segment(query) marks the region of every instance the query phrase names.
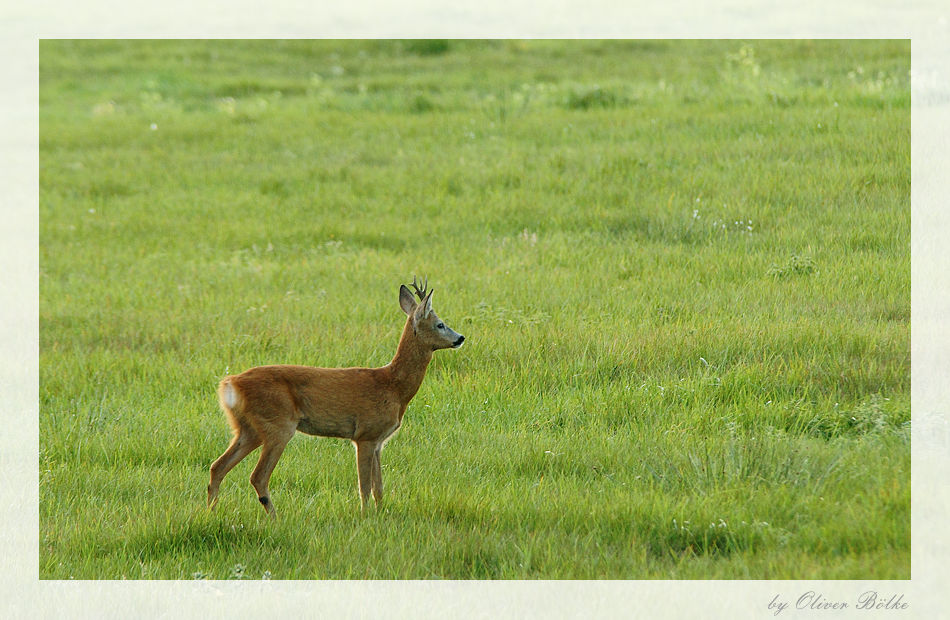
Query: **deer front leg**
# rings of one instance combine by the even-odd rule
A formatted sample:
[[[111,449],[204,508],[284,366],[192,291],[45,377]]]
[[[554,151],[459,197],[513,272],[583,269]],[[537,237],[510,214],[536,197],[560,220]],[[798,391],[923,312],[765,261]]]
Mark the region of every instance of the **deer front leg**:
[[[376,446],[373,452],[372,488],[372,493],[378,509],[381,504],[382,496],[381,464],[380,461],[381,452],[383,444],[380,441]]]
[[[360,498],[361,502],[361,513],[366,511],[373,485],[374,463],[377,445],[377,442],[367,441],[355,442],[356,446],[359,487]]]

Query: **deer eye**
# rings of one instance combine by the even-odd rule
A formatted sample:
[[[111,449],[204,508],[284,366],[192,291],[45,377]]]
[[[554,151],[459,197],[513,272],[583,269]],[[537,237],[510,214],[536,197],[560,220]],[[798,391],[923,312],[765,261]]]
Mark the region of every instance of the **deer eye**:
[[[437,330],[438,329],[444,329],[445,327],[444,323],[441,322],[436,325]]]

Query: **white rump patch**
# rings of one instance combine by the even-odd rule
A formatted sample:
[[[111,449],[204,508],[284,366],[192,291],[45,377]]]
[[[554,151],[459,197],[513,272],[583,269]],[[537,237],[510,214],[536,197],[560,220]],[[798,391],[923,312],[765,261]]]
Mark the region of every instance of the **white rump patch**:
[[[227,407],[233,409],[236,405],[238,401],[237,393],[233,385],[229,381],[224,387],[224,394],[223,392],[224,401]]]

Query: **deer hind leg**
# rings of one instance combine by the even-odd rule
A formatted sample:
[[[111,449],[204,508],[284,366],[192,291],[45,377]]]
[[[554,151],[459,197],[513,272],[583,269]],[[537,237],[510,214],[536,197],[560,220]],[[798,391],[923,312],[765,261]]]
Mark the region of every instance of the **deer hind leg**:
[[[245,426],[239,426],[228,448],[210,467],[210,481],[208,487],[208,509],[213,509],[216,504],[220,485],[226,474],[251,452],[262,444],[254,430]]]
[[[369,502],[370,495],[374,487],[374,472],[377,466],[378,460],[376,453],[378,443],[370,441],[363,441],[361,442],[355,442],[356,448],[359,486],[359,490],[361,503],[361,512],[365,511]]]
[[[296,427],[289,427],[278,432],[271,433],[264,441],[260,458],[250,478],[250,482],[256,491],[260,502],[266,511],[272,518],[276,518],[276,512],[270,498],[269,487],[269,481],[272,473],[289,440],[293,437]]]

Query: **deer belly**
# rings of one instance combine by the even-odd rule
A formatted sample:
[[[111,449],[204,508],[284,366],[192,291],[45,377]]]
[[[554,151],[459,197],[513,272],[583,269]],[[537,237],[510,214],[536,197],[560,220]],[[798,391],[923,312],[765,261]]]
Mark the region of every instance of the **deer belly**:
[[[297,430],[306,434],[327,437],[348,438],[352,438],[355,430],[354,424],[351,420],[344,418],[332,418],[314,419],[305,417],[300,420],[297,426]]]

